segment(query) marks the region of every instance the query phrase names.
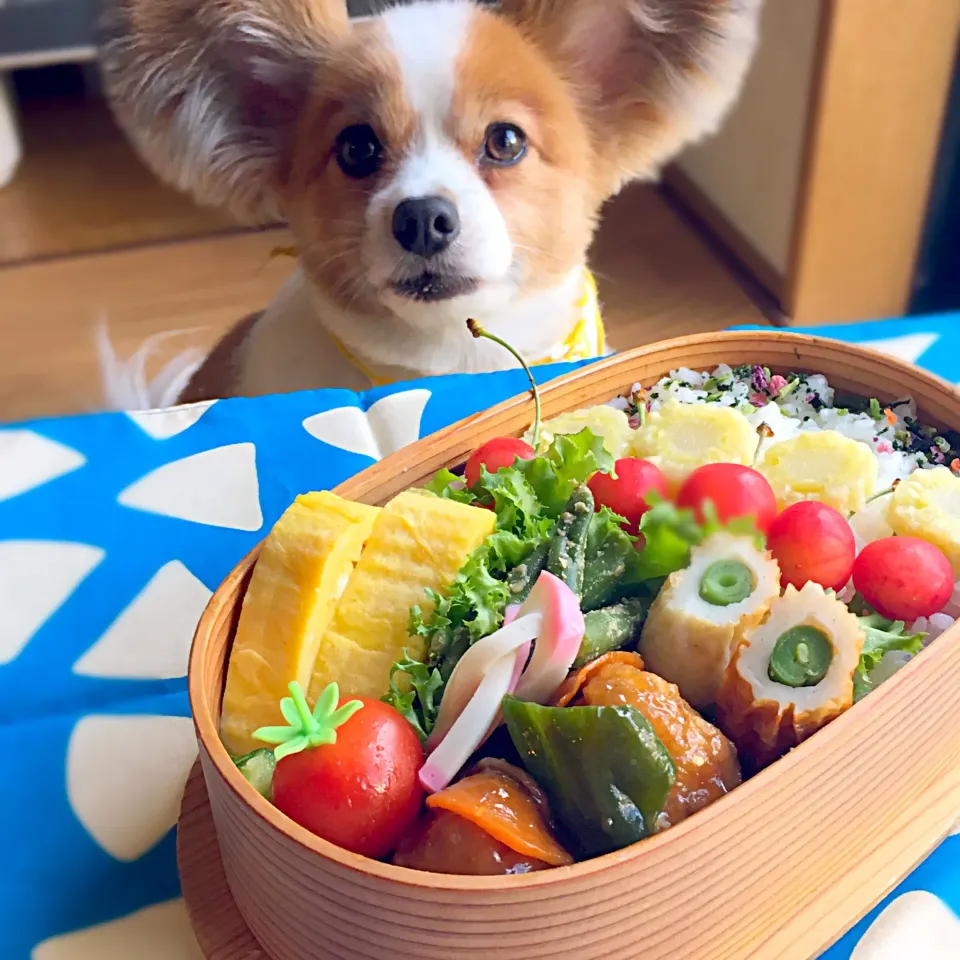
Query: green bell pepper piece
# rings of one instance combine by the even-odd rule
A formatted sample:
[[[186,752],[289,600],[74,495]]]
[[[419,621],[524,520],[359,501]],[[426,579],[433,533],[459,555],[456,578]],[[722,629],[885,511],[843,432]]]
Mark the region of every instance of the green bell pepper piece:
[[[598,856],[627,846],[653,833],[675,778],[674,761],[644,716],[632,706],[545,707],[507,696],[501,705],[508,732],[529,772],[546,793],[558,821],[577,844],[583,858]]]

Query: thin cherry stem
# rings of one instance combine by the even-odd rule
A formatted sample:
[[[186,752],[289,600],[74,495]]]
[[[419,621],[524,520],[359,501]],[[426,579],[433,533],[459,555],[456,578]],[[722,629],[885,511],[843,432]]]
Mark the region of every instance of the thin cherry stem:
[[[895,492],[897,486],[899,485],[900,481],[896,480],[890,487],[880,491],[865,499],[864,503],[864,507],[879,499],[890,495]],[[859,510],[853,510],[848,513],[847,520],[850,520]]]
[[[535,407],[535,416],[532,434],[533,446],[536,451],[539,447],[539,441],[541,421],[541,403],[537,384],[528,364],[514,347],[499,337],[487,331],[476,321],[468,318],[467,325],[472,335],[476,338],[484,338],[496,343],[504,348],[519,362],[529,379]]]

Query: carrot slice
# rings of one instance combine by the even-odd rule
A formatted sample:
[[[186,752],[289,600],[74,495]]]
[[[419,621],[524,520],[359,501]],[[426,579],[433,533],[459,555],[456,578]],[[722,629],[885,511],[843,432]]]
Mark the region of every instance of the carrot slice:
[[[644,663],[642,658],[638,653],[625,651],[615,651],[603,655],[586,665],[577,672],[570,675],[557,691],[552,702],[553,706],[563,707],[568,705],[576,698],[583,686],[587,683],[594,673],[609,664],[618,663],[630,665],[639,670],[644,670]]]
[[[428,797],[426,803],[430,808],[447,810],[468,820],[517,853],[537,859],[554,866],[562,866],[572,864],[575,860],[554,838],[537,803],[522,784],[499,769],[488,769],[469,776]]]

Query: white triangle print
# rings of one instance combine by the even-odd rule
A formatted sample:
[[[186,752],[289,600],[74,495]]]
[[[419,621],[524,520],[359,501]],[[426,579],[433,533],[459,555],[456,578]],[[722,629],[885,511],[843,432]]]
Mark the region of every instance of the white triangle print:
[[[957,960],[960,937],[960,918],[938,897],[926,891],[910,891],[900,896],[885,908],[873,923],[853,951],[850,960]]]
[[[157,715],[91,715],[81,719],[72,732],[67,753],[66,776],[68,798],[74,813],[94,840],[111,856],[125,862],[134,861],[152,849],[175,826],[185,783],[198,752],[192,721],[188,718]]]
[[[51,541],[11,541],[0,541],[0,666],[15,659],[37,631],[63,604],[83,580],[103,559],[105,552],[98,547],[79,543]]]
[[[357,407],[342,407],[320,413],[304,420],[303,427],[312,436],[333,447],[378,460],[419,439],[422,414],[431,395],[430,390],[414,389],[389,395],[377,400],[366,412]]]
[[[215,404],[217,400],[210,400],[164,409],[128,412],[127,416],[150,437],[157,440],[164,440],[184,432],[198,422],[208,409]]]
[[[331,446],[372,459],[378,459],[378,451],[375,445],[373,436],[368,426],[365,412],[358,407],[342,407],[323,412],[310,417],[303,421],[303,427],[312,436]]]
[[[196,624],[213,593],[179,561],[171,561],[162,567],[138,595],[122,612],[102,636],[73,666],[74,673],[87,676],[122,679],[168,679],[186,676],[189,652]]]
[[[0,502],[31,490],[77,469],[86,463],[86,457],[71,448],[49,439],[31,430],[13,429],[0,431]]]
[[[901,360],[914,363],[939,339],[939,334],[933,333],[916,333],[896,337],[862,342],[860,346],[872,349]]]
[[[117,502],[128,507],[206,525],[249,531],[259,530],[263,524],[259,493],[254,444],[248,442],[214,448],[161,466],[122,491]]]
[[[184,901],[177,899],[147,907],[124,917],[79,931],[49,939],[37,945],[31,952],[31,960],[135,960],[205,960],[193,933]]]

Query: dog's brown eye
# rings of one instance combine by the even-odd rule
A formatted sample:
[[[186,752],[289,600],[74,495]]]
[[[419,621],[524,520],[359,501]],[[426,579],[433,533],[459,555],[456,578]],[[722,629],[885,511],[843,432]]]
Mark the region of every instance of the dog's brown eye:
[[[487,128],[484,146],[484,160],[503,166],[514,164],[520,160],[526,152],[527,142],[526,136],[520,128],[512,124],[499,122],[492,124]]]
[[[347,127],[338,134],[336,141],[336,160],[341,169],[347,176],[358,179],[369,177],[377,171],[382,164],[383,148],[374,130],[368,124],[355,124]]]

